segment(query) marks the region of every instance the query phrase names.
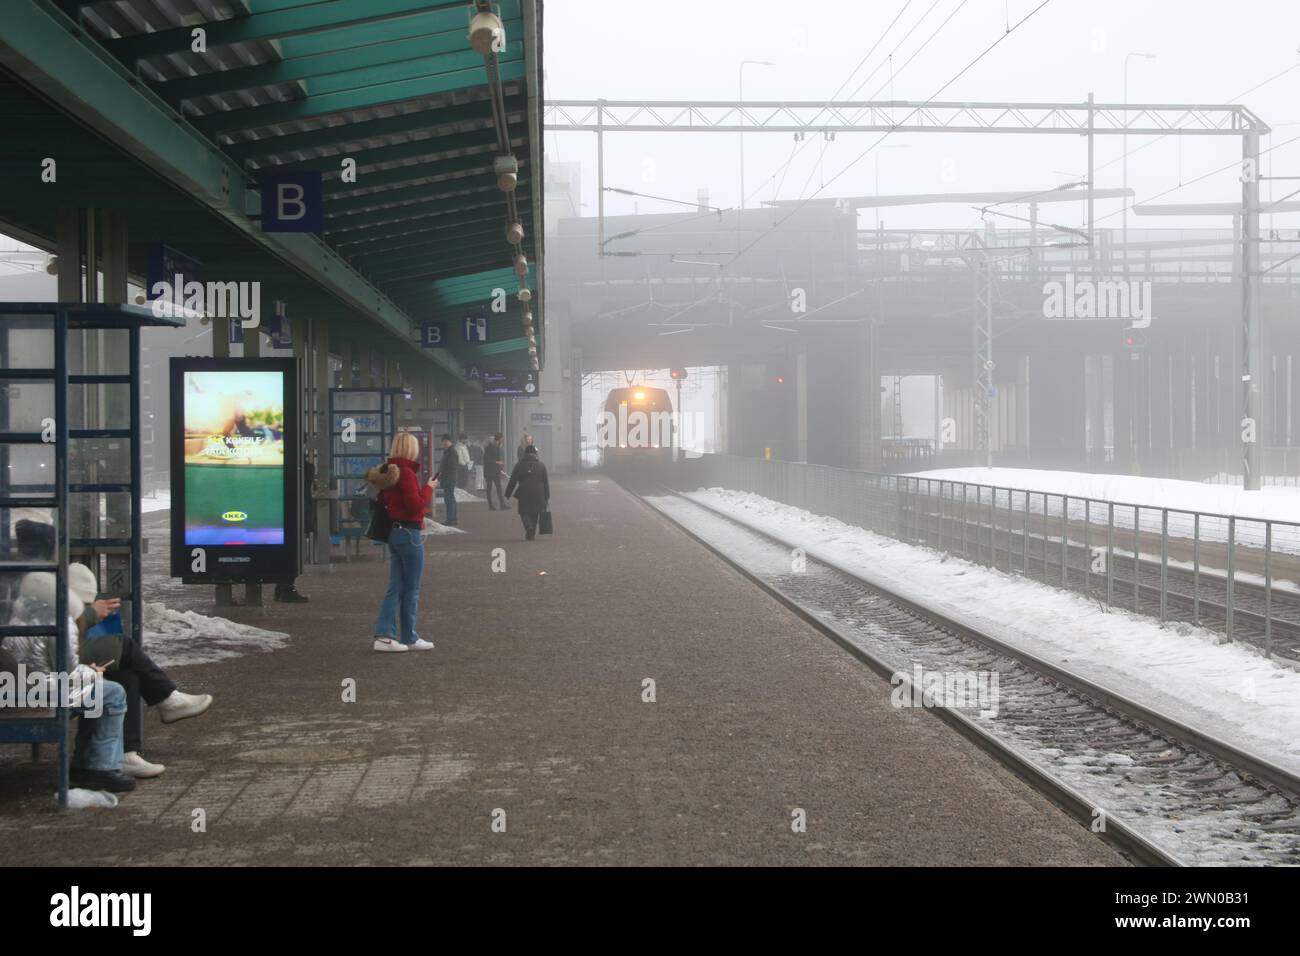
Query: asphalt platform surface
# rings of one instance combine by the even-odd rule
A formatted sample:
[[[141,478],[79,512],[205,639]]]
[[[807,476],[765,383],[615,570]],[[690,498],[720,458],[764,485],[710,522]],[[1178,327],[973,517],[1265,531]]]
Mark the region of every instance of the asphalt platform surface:
[[[1122,856],[925,710],[891,708],[889,685],[604,476],[553,480],[556,535],[525,543],[516,513],[490,513],[482,502],[461,505],[463,534],[427,537],[419,632],[437,644],[432,652],[382,655],[371,650],[374,617],[387,577],[378,550],[299,579],[310,604],[229,609],[229,619],[289,635],[274,648],[170,667],[183,690],[214,693],[217,703],[200,718],[163,727],[153,713],[147,718],[145,755],[168,768],[110,810],[55,811],[52,761],[32,765],[26,747],[0,746],[0,864],[142,865],[629,864],[1124,865]],[[175,609],[215,615],[211,588],[186,588],[165,578],[167,512],[145,516],[151,546],[145,596]]]

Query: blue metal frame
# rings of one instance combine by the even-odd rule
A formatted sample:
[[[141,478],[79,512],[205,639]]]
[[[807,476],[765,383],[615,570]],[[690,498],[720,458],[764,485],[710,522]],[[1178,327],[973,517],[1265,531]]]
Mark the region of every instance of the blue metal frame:
[[[56,512],[56,562],[0,562],[0,573],[55,572],[56,576],[56,623],[50,626],[0,625],[0,638],[14,634],[56,636],[56,669],[63,674],[68,670],[70,648],[66,626],[68,565],[72,548],[130,547],[131,565],[131,639],[142,644],[143,632],[140,407],[140,329],[143,325],[180,326],[183,320],[155,317],[151,311],[130,306],[90,305],[60,305],[49,303],[0,303],[0,328],[13,329],[12,316],[49,316],[48,327],[52,329],[53,368],[29,369],[0,368],[0,383],[17,381],[50,382],[54,387],[55,423],[55,475],[52,494],[13,493],[19,489],[4,487],[0,499],[0,511],[20,507],[50,508]],[[131,535],[129,539],[70,539],[70,494],[101,494],[106,492],[131,493]],[[124,482],[70,484],[68,455],[70,439],[100,437],[127,439],[130,443],[130,481]],[[129,338],[129,374],[69,374],[67,354],[68,334],[72,330],[127,330]],[[128,384],[130,395],[130,428],[68,428],[69,387],[73,385]],[[51,717],[0,719],[0,743],[58,743],[58,806],[66,808],[69,779],[69,709],[60,703]],[[44,444],[41,433],[0,431],[0,450],[16,444]],[[7,403],[2,424],[8,429]],[[46,323],[37,321],[33,327],[46,328]],[[3,530],[7,540],[8,521]]]
[[[364,471],[359,475],[349,471],[341,471],[336,465],[336,447],[343,433],[337,426],[338,415],[379,415],[380,429],[357,429],[357,438],[379,436],[381,446],[369,468],[384,462],[396,428],[395,399],[402,391],[386,388],[339,388],[329,390],[329,447],[328,480],[338,491],[338,498],[333,502],[330,534],[332,543],[340,543],[344,540],[364,538],[369,515],[344,518],[341,505],[356,496],[347,483],[364,479]],[[348,400],[361,395],[379,396],[379,409],[348,407]],[[348,457],[367,458],[368,454]]]

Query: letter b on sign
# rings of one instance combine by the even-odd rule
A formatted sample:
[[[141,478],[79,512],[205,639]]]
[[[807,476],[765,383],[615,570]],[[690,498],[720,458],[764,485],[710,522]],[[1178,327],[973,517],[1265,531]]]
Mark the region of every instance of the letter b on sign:
[[[322,174],[317,171],[271,171],[260,174],[258,178],[261,197],[262,228],[264,232],[321,232],[323,225]]]

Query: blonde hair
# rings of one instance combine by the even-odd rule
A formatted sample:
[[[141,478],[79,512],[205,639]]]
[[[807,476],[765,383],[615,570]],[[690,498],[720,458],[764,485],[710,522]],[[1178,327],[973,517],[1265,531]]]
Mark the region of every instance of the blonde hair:
[[[399,432],[394,437],[388,457],[409,460],[418,460],[419,454],[419,443],[414,434],[407,432]]]

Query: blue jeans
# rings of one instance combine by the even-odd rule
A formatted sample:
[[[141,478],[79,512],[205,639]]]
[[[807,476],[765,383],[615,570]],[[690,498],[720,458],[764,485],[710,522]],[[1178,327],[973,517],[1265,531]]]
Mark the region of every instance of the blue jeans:
[[[127,694],[122,686],[106,679],[102,683],[102,715],[94,719],[83,715],[79,719],[71,768],[84,770],[120,770],[123,758],[123,727],[127,706]],[[94,710],[96,703],[93,690],[86,700],[86,709]]]
[[[390,571],[388,587],[383,599],[375,628],[375,637],[393,639],[397,637],[397,621],[400,625],[400,643],[412,644],[419,638],[415,629],[424,560],[423,544],[420,532],[414,529],[394,527],[387,542],[390,558]]]
[[[455,496],[455,485],[441,485],[441,490],[446,511],[446,524],[454,527],[457,523],[457,504]]]

